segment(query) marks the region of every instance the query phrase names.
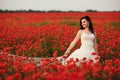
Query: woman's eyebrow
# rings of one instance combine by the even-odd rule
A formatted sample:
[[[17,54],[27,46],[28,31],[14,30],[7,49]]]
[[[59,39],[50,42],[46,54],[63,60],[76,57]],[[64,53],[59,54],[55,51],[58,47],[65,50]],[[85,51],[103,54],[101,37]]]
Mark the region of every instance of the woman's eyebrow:
[[[86,21],[81,21],[84,22]]]

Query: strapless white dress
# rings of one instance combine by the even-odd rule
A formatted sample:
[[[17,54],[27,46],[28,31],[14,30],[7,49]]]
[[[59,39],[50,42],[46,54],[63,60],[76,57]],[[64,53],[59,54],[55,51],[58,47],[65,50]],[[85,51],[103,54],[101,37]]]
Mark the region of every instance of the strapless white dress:
[[[92,33],[88,33],[84,31],[82,31],[81,38],[81,47],[78,49],[77,49],[72,53],[71,54],[65,61],[67,61],[71,59],[73,59],[75,61],[77,57],[79,61],[87,61],[92,60],[94,62],[99,61],[95,58],[99,56],[97,55],[92,54],[95,53],[94,44],[95,35]]]

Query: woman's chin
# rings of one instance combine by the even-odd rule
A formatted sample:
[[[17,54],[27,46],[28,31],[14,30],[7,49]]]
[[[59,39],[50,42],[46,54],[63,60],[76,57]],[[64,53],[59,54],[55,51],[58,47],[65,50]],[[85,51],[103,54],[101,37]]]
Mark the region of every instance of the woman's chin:
[[[86,28],[86,26],[83,26],[83,28]]]

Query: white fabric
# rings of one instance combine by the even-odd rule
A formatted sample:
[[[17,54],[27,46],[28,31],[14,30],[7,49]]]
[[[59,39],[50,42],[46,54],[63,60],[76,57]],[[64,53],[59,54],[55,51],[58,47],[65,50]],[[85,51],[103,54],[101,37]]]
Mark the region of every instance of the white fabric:
[[[81,62],[83,59],[84,58],[86,58],[86,61],[90,60],[90,59],[94,61],[95,63],[95,57],[98,55],[92,55],[92,52],[95,52],[95,50],[93,46],[94,46],[94,42],[95,36],[93,33],[88,33],[84,31],[82,31],[81,38],[81,47],[78,49],[77,49],[72,53],[71,54],[66,60],[66,61],[71,59],[72,57],[75,61],[77,57]]]

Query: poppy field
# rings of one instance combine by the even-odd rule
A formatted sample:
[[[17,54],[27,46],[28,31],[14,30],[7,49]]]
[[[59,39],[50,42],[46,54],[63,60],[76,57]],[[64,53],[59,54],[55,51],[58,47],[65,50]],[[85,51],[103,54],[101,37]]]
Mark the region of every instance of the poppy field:
[[[63,12],[57,13],[59,12],[47,13],[37,13],[33,12],[29,13],[25,12],[27,13],[0,13],[0,80],[120,80],[120,12]],[[76,35],[77,32],[80,28],[79,22],[81,17],[86,16],[86,15],[90,16],[93,23],[93,27],[96,32],[97,43],[98,53],[100,57],[100,61],[93,64],[92,60],[88,62],[81,62],[79,66],[78,66],[74,63],[78,62],[77,58],[76,61],[71,60],[70,62],[74,62],[72,63],[74,64],[62,65],[61,61],[57,60],[57,57],[59,57],[63,55],[69,45]],[[76,49],[80,47],[81,43],[79,40],[78,42],[72,50],[71,53]],[[41,60],[35,61],[34,58],[44,58]],[[64,61],[65,57],[63,57]],[[42,65],[38,65],[42,63]]]

